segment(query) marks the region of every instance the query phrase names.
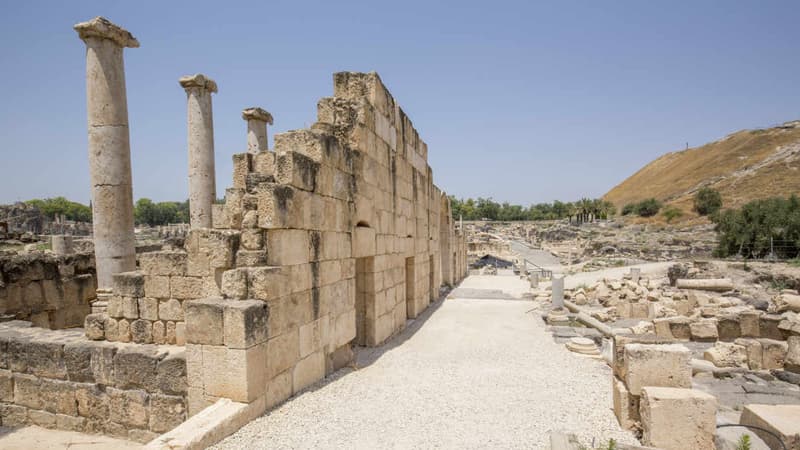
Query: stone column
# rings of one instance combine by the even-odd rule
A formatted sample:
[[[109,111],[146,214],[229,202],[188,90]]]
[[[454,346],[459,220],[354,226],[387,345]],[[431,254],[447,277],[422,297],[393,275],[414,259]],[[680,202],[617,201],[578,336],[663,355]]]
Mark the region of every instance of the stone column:
[[[248,152],[253,154],[262,152],[268,150],[267,124],[272,125],[273,119],[270,113],[261,108],[256,107],[252,107],[243,110],[242,114],[242,118],[247,121],[247,134]]]
[[[112,274],[135,270],[135,245],[131,165],[126,92],[123,59],[123,48],[139,48],[139,42],[127,31],[100,16],[87,22],[76,24],[74,28],[86,45],[86,68],[89,158],[92,193],[93,232],[96,262],[98,291],[109,291],[112,287]]]
[[[538,288],[539,280],[539,273],[537,272],[532,272],[529,277],[530,281],[530,286],[535,289]]]
[[[217,92],[217,86],[214,81],[200,74],[180,78],[179,82],[186,92],[188,100],[187,109],[189,181],[190,223],[192,229],[212,227],[212,205],[216,199],[213,124],[211,94]]]
[[[556,309],[564,307],[564,277],[558,278],[553,275],[552,282],[552,308]]]
[[[632,282],[636,284],[638,284],[639,281],[641,276],[641,269],[639,268],[631,268],[630,273]]]

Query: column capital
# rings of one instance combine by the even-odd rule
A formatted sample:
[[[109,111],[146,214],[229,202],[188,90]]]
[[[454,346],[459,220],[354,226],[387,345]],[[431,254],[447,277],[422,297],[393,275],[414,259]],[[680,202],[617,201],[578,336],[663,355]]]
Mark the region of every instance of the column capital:
[[[242,119],[249,121],[253,120],[265,122],[270,125],[274,124],[273,123],[273,118],[270,113],[263,109],[258,107],[252,107],[242,110]]]
[[[202,74],[195,74],[195,75],[182,76],[179,80],[181,86],[188,91],[191,88],[198,88],[207,90],[211,93],[215,93],[218,91],[216,82],[213,79],[209,78]]]
[[[85,41],[88,38],[94,37],[102,39],[108,39],[114,42],[121,47],[138,48],[140,43],[130,32],[115,24],[103,17],[98,16],[88,21],[79,23],[73,26],[74,30],[78,32],[80,38]]]

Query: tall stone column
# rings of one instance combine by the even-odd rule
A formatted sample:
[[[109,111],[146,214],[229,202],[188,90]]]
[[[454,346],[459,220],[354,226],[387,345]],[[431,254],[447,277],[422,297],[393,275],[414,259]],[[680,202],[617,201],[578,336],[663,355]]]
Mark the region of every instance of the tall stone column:
[[[188,101],[187,108],[188,143],[189,180],[190,225],[192,229],[212,227],[212,206],[216,198],[213,123],[211,94],[217,92],[217,85],[213,80],[200,74],[180,78],[179,82],[186,92]]]
[[[123,48],[139,48],[139,43],[129,32],[100,16],[89,21],[76,24],[74,28],[86,45],[86,69],[89,161],[92,192],[93,234],[95,251],[98,291],[109,291],[112,287],[112,274],[135,270],[135,246],[131,164],[126,89],[123,59]]]
[[[273,119],[270,113],[261,108],[256,107],[252,107],[243,110],[242,114],[242,118],[247,121],[247,133],[248,153],[258,153],[269,150],[268,149],[267,124],[272,125]]]

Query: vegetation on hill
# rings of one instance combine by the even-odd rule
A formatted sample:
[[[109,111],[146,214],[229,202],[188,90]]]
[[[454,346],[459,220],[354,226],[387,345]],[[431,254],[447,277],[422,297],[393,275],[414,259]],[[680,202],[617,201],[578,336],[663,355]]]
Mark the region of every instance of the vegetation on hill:
[[[573,202],[562,202],[557,200],[551,203],[540,203],[526,207],[519,205],[513,205],[507,202],[501,204],[494,201],[490,198],[480,198],[476,200],[469,198],[465,200],[450,196],[451,207],[453,218],[458,220],[461,216],[464,220],[498,220],[503,221],[567,219],[579,222],[586,222],[602,218],[607,218],[616,215],[616,208],[609,202],[598,199],[590,199],[586,198]]]
[[[711,216],[714,212],[713,201],[697,210],[695,202],[698,194],[706,188],[719,193],[719,203],[724,203],[726,207],[738,208],[751,201],[800,192],[800,120],[771,128],[736,132],[722,139],[699,147],[677,152],[667,153],[648,164],[608,192],[603,198],[620,207],[652,198],[682,211],[682,220],[696,219],[700,215]]]
[[[716,223],[716,228],[719,235],[719,242],[716,254],[722,257],[739,256],[747,258],[755,258],[774,257],[784,259],[798,258],[800,254],[800,201],[795,194],[787,198],[777,197],[752,201],[737,209],[727,209],[715,214],[712,220]]]

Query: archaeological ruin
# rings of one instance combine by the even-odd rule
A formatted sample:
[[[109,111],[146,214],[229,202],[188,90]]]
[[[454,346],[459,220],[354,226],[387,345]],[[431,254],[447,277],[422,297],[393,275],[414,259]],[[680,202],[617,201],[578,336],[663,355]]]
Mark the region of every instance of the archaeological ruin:
[[[234,156],[234,177],[222,204],[215,203],[212,93],[218,92],[216,82],[201,74],[180,78],[188,99],[188,146],[191,225],[182,248],[137,253],[134,242],[132,186],[123,50],[140,46],[129,32],[101,17],[74,26],[86,46],[86,75],[94,234],[94,254],[82,253],[3,260],[0,308],[10,320],[0,323],[0,406],[3,426],[31,425],[103,434],[146,443],[177,427],[176,436],[162,435],[165,448],[181,440],[180,424],[210,408],[233,408],[238,421],[255,417],[353,361],[353,346],[379,346],[396,333],[466,275],[466,243],[463,233],[454,224],[446,194],[434,185],[425,142],[376,73],[335,73],[333,96],[318,101],[318,120],[311,128],[276,134],[274,149],[268,149],[266,127],[273,117],[260,107],[245,108],[241,116],[247,121],[247,147]]]

